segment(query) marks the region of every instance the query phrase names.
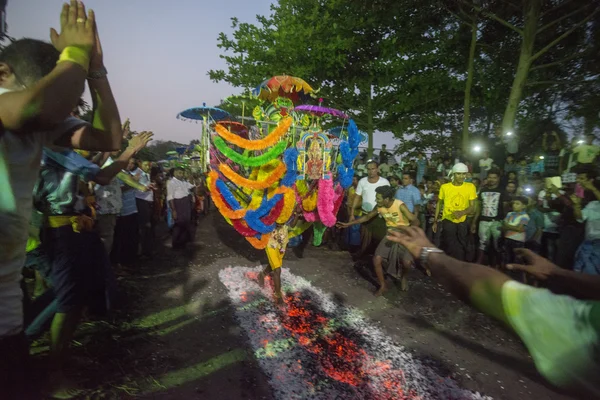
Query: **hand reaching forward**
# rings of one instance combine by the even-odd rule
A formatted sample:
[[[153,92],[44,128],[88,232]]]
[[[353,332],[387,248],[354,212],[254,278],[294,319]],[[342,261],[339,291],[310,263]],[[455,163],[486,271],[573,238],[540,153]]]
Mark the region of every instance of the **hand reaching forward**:
[[[542,257],[527,249],[515,249],[514,251],[516,255],[524,259],[527,263],[527,265],[519,264],[508,264],[506,267],[511,270],[520,270],[528,273],[540,280],[546,280],[555,273],[555,271],[559,270],[559,267]]]
[[[70,4],[64,4],[60,18],[61,30],[60,34],[52,27],[50,33],[51,41],[55,48],[61,53],[67,46],[75,46],[87,49],[91,52],[96,45],[95,16],[92,10],[86,15],[85,5],[79,1],[71,0]]]
[[[435,247],[429,240],[422,229],[414,226],[410,226],[408,227],[398,227],[399,231],[389,231],[387,236],[388,240],[399,243],[405,247],[412,254],[415,259],[419,259],[421,252],[424,247]]]

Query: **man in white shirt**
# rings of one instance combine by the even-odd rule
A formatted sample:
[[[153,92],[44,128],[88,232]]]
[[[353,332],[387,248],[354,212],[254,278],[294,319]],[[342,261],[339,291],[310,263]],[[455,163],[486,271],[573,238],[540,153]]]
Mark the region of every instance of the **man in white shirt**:
[[[172,234],[172,249],[179,249],[184,248],[187,242],[191,241],[192,237],[192,207],[193,199],[191,191],[195,187],[184,179],[184,169],[178,166],[175,170],[173,178],[167,182],[167,201],[172,212],[174,223]]]
[[[367,164],[367,177],[362,178],[358,183],[350,215],[350,219],[354,219],[355,210],[362,209],[363,213],[367,214],[373,210],[376,205],[376,189],[381,186],[390,186],[389,181],[385,178],[379,176],[379,167],[376,161],[369,161]],[[377,239],[381,240],[385,232],[385,221],[381,218],[374,218],[362,226],[362,238],[360,254],[364,253],[369,245],[374,234]]]
[[[53,45],[30,39],[17,40],[6,47],[0,55],[0,157],[0,184],[3,193],[0,199],[0,355],[0,387],[5,398],[23,398],[23,366],[27,357],[27,349],[23,333],[22,293],[20,288],[21,270],[24,264],[29,222],[32,214],[33,189],[40,167],[42,146],[55,145],[91,150],[112,151],[120,148],[122,133],[119,113],[107,79],[93,14],[88,18],[82,3],[73,2],[63,6],[60,35],[53,29],[51,36]],[[69,116],[80,100],[87,77],[94,102],[94,119],[99,125],[93,126]],[[61,381],[57,379],[53,382],[57,388],[51,395],[60,394]],[[79,54],[75,58],[68,54]],[[61,50],[64,54],[59,61]]]
[[[479,160],[480,178],[482,181],[486,179],[489,171],[490,171],[494,163],[493,159],[489,157],[489,153],[490,152],[486,151],[483,154],[483,158]]]
[[[136,203],[138,211],[138,217],[140,233],[141,247],[141,255],[144,257],[149,257],[153,254],[154,238],[154,223],[153,219],[154,199],[153,190],[146,190],[144,191],[136,190]],[[151,183],[150,175],[151,163],[148,161],[142,161],[140,168],[138,168],[132,173],[138,182],[145,187],[150,187]]]

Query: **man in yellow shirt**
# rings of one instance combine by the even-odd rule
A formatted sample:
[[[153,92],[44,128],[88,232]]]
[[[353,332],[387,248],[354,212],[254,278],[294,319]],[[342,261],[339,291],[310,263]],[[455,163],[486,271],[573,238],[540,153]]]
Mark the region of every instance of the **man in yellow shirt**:
[[[418,220],[402,201],[395,199],[395,189],[388,185],[375,188],[376,196],[376,205],[374,209],[360,218],[351,221],[347,223],[338,223],[337,226],[341,228],[347,228],[353,225],[364,223],[380,215],[385,221],[388,231],[396,229],[401,226],[408,226]],[[408,289],[407,280],[407,273],[413,263],[413,259],[403,246],[393,242],[384,237],[378,246],[373,257],[373,262],[380,287],[375,293],[375,296],[381,296],[387,289],[383,269],[383,260],[387,261],[389,265],[393,265],[397,267],[399,263],[402,263],[401,273],[400,277],[401,281],[401,289],[404,291]]]
[[[434,233],[437,233],[438,227],[438,220],[440,213],[440,209],[443,203],[442,227],[441,237],[442,243],[442,247],[447,254],[457,259],[464,261],[466,256],[468,241],[469,227],[466,221],[467,215],[471,213],[475,210],[475,201],[477,198],[476,189],[473,184],[465,181],[466,175],[468,172],[468,167],[462,163],[456,163],[452,169],[451,174],[452,181],[441,186],[439,194],[439,200],[436,208],[435,219],[432,228]]]
[[[600,153],[600,146],[594,145],[593,142],[596,137],[592,134],[587,134],[585,143],[580,144],[573,149],[573,153],[577,156],[577,162],[580,164],[593,164]]]

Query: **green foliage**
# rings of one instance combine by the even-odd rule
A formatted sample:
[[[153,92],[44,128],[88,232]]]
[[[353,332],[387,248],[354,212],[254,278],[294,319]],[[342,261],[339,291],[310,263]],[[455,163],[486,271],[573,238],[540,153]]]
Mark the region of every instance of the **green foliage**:
[[[516,117],[519,137],[523,139],[525,148],[532,148],[541,143],[540,126],[553,126],[558,129],[577,123],[589,131],[600,125],[597,110],[600,43],[599,13],[594,14],[600,0],[486,0],[482,1],[462,0],[425,1],[407,0],[401,2],[346,0],[279,0],[272,8],[269,16],[257,16],[257,23],[243,23],[232,17],[233,35],[220,34],[217,41],[227,68],[208,72],[213,81],[224,81],[248,91],[270,76],[285,74],[301,77],[317,89],[316,97],[326,98],[324,105],[340,109],[352,115],[361,130],[371,134],[376,131],[392,131],[401,143],[395,150],[400,154],[420,149],[436,153],[459,144],[464,110],[464,95],[472,21],[476,19],[478,31],[471,104],[470,133],[475,137],[489,137],[504,116],[523,44],[524,12],[533,3],[540,2],[541,8],[533,51],[536,58],[527,77],[518,105]],[[239,98],[230,105],[220,104],[239,114]]]

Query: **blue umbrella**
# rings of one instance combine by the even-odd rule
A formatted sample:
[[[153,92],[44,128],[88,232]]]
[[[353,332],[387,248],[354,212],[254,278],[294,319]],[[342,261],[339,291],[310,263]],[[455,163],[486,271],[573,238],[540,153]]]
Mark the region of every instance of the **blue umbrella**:
[[[181,112],[177,115],[177,119],[188,120],[203,120],[206,118],[216,121],[226,118],[230,117],[230,115],[227,111],[214,107],[207,107],[205,102],[203,105],[204,106],[191,108]]]
[[[347,128],[345,127],[340,126],[329,129],[329,133],[339,138],[342,132],[344,132],[347,136]],[[368,137],[366,133],[362,131],[359,131],[360,139],[361,139],[361,143],[366,143],[368,139]]]

